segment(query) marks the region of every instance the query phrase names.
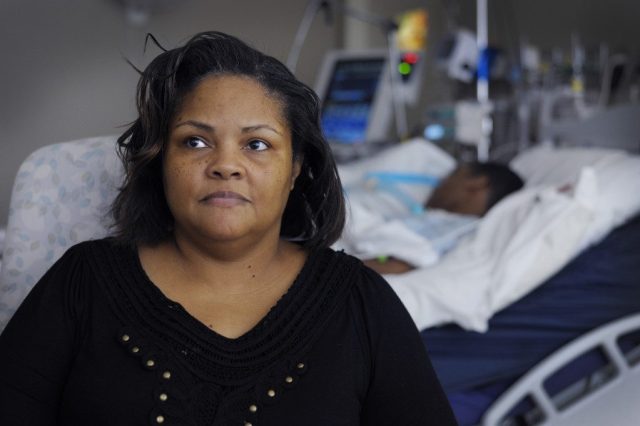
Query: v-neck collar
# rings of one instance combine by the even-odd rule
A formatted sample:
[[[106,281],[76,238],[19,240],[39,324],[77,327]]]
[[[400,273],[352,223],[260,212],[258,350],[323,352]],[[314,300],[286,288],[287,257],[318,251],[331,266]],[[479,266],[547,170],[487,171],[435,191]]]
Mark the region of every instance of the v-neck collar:
[[[94,257],[96,266],[101,269],[98,278],[110,297],[112,309],[125,327],[134,329],[162,351],[173,353],[173,358],[182,358],[193,373],[219,383],[236,383],[261,372],[270,365],[287,358],[300,356],[307,351],[336,310],[343,306],[352,284],[358,260],[345,254],[328,249],[323,249],[310,253],[298,276],[288,290],[271,309],[251,330],[237,338],[228,338],[213,331],[191,315],[177,303],[169,299],[150,281],[141,265],[137,251],[131,247],[118,245],[109,239],[96,242],[97,253]]]

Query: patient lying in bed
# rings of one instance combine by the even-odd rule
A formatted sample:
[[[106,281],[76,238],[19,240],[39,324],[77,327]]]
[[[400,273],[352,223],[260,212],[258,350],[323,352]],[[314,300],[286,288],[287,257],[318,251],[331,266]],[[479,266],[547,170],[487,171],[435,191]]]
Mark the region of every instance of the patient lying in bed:
[[[383,224],[377,224],[363,233],[368,234],[368,239],[382,237],[390,228],[401,227],[420,236],[430,242],[428,253],[423,253],[423,260],[419,261],[390,253],[382,253],[376,258],[365,259],[365,264],[382,274],[393,274],[402,273],[435,261],[454,246],[463,237],[474,231],[479,217],[483,216],[490,208],[507,195],[523,187],[523,180],[505,165],[491,162],[487,163],[474,162],[460,165],[436,186],[424,204],[422,212],[408,216],[391,217]]]
[[[429,175],[442,179],[456,168],[455,160],[429,142],[417,139],[399,145],[371,158],[343,165],[339,169],[349,204],[349,216],[343,237],[336,246],[363,259],[371,259],[386,254],[403,260],[416,268],[402,274],[385,274],[386,278],[411,315],[419,330],[451,322],[467,329],[485,333],[492,315],[524,296],[557,272],[582,250],[599,241],[612,229],[640,211],[640,198],[631,196],[640,178],[639,160],[616,152],[538,147],[519,154],[509,165],[526,181],[526,186],[497,203],[478,221],[475,231],[459,240],[454,247],[434,263],[422,267],[427,246],[425,239],[391,218],[397,213],[406,217],[419,210],[430,197],[431,186],[403,182],[396,185],[405,196],[395,197],[392,191],[379,191],[382,185],[372,189],[366,186],[369,176],[401,174],[420,176]],[[358,237],[373,243],[378,240],[378,250],[364,251],[355,246],[361,242]],[[371,238],[390,222],[394,222],[399,225],[388,231],[384,238]],[[572,185],[570,191],[564,190],[568,184]],[[428,209],[431,213],[444,210]],[[421,258],[410,258],[417,253]]]

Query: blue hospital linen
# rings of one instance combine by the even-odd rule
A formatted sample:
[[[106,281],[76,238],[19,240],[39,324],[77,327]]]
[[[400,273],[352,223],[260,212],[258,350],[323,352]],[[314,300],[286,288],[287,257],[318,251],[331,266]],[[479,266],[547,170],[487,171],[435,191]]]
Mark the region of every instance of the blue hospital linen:
[[[476,229],[479,219],[477,216],[455,214],[440,210],[425,210],[422,214],[405,217],[402,221],[404,225],[430,242],[435,251],[441,256],[456,246],[460,239],[472,233]]]

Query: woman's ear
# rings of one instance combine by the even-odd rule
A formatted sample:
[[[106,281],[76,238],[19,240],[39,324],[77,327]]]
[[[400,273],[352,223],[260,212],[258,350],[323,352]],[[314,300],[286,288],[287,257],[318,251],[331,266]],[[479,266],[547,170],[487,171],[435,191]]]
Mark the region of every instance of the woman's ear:
[[[290,190],[293,190],[297,178],[300,174],[301,172],[303,162],[303,158],[298,158],[293,161],[293,165],[292,169],[291,180]]]

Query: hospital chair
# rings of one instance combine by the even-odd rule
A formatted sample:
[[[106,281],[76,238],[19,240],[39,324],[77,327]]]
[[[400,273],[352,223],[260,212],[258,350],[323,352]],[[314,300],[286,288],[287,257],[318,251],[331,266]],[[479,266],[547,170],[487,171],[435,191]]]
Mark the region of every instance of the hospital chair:
[[[14,185],[10,205],[2,267],[0,271],[0,331],[3,329],[21,302],[45,271],[70,247],[79,242],[106,236],[110,224],[108,214],[110,205],[122,180],[122,167],[115,150],[115,137],[98,137],[46,146],[31,154],[19,168]]]

